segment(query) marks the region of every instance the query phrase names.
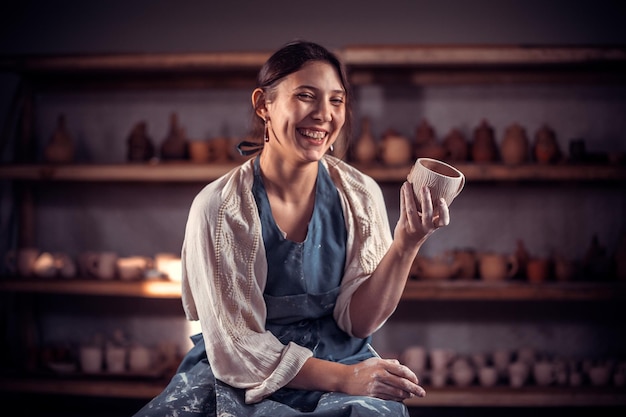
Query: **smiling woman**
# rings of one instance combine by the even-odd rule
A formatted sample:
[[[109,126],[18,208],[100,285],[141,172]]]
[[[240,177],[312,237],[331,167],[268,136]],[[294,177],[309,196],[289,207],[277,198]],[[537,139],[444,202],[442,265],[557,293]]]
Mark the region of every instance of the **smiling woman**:
[[[194,344],[165,390],[140,410],[135,416],[196,415],[279,416],[409,416],[403,400],[426,395],[415,374],[397,361],[381,359],[369,351],[372,334],[383,325],[398,305],[414,259],[425,240],[439,227],[449,224],[449,211],[445,199],[433,202],[427,187],[416,194],[407,182],[401,187],[400,216],[392,237],[382,192],[375,180],[327,153],[337,140],[349,139],[351,123],[351,97],[343,66],[333,54],[318,44],[298,41],[286,45],[271,56],[262,68],[252,98],[259,147],[257,155],[205,187],[194,199],[189,214],[182,251],[182,301],[188,319],[200,322],[202,332],[192,337]]]

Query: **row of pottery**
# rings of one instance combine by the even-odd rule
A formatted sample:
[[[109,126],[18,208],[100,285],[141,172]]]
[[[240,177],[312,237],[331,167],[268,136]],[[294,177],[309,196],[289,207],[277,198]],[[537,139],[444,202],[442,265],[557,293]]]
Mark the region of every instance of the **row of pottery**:
[[[626,235],[623,236],[614,252],[610,253],[594,234],[582,260],[577,260],[568,258],[556,252],[548,256],[534,256],[527,250],[523,241],[518,239],[515,251],[508,253],[501,253],[490,251],[483,252],[472,249],[454,249],[432,257],[419,255],[415,258],[410,273],[413,278],[424,280],[468,280],[479,279],[490,282],[502,281],[515,279],[536,283],[551,281],[565,282],[575,280],[626,280]]]
[[[432,125],[425,118],[417,125],[414,140],[392,129],[385,130],[379,141],[372,132],[370,117],[364,117],[361,122],[361,130],[351,147],[349,159],[355,162],[366,165],[379,161],[388,166],[402,166],[410,164],[413,159],[423,157],[449,161],[484,163],[502,162],[507,165],[518,165],[533,162],[544,164],[554,164],[564,160],[565,156],[560,147],[556,132],[547,124],[542,125],[535,133],[532,140],[524,127],[518,123],[513,123],[506,128],[501,141],[497,141],[493,127],[484,118],[473,132],[470,140],[458,129],[452,129],[442,140],[438,139]],[[584,139],[574,139],[570,141],[569,162],[584,162],[592,155],[586,151]],[[611,152],[607,157],[609,162],[621,163],[625,160],[623,152]]]
[[[522,348],[517,350],[499,349],[489,352],[469,354],[458,354],[451,349],[441,348],[426,349],[424,346],[414,345],[408,347],[399,355],[398,359],[424,380],[434,386],[439,387],[450,384],[463,387],[477,384],[482,386],[489,387],[500,384],[517,388],[528,385],[547,386],[574,386],[589,385],[601,387],[611,385],[623,387],[626,383],[626,361],[611,358],[599,359],[568,360],[540,355],[531,348]]]
[[[118,279],[127,281],[151,278],[162,278],[177,281],[181,281],[181,260],[178,255],[170,253],[157,253],[154,257],[140,256],[120,256],[114,251],[86,251],[79,254],[75,259],[68,254],[57,252],[48,252],[32,247],[9,250],[5,255],[5,264],[9,273],[28,278],[94,278],[104,280]]]

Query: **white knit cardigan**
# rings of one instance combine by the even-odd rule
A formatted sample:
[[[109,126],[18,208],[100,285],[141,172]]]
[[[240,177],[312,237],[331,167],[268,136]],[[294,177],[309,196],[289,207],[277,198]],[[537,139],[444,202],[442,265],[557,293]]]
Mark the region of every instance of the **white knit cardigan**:
[[[256,403],[289,383],[312,354],[310,350],[294,343],[283,344],[271,333],[265,330],[266,310],[263,295],[266,282],[267,263],[257,206],[251,190],[254,176],[253,160],[249,160],[206,186],[195,198],[190,208],[182,251],[182,300],[187,319],[200,321],[208,359],[216,378],[232,386],[246,389],[246,403]],[[392,238],[382,191],[375,181],[337,158],[326,156],[322,160],[339,192],[348,234],[346,264],[334,315],[339,326],[350,335],[352,327],[349,310],[352,294],[373,272],[391,244]]]

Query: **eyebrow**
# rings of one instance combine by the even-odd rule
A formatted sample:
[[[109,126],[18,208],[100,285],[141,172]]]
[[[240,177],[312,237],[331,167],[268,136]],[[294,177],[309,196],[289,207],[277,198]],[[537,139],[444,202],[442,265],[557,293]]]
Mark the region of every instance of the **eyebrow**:
[[[301,85],[297,87],[293,90],[301,89],[305,88],[315,90],[319,90],[319,88],[313,86],[305,85]],[[336,89],[338,90],[333,90],[330,92],[337,94],[346,94],[346,91],[343,89]]]

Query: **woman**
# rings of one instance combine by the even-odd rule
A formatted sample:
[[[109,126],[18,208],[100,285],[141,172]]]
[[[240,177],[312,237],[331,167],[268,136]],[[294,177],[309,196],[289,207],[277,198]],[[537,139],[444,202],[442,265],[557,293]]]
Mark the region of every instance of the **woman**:
[[[252,104],[264,138],[259,154],[205,187],[194,200],[190,210],[182,252],[183,268],[182,299],[187,318],[201,322],[202,334],[192,337],[195,344],[166,389],[138,412],[136,416],[193,415],[242,416],[408,416],[403,399],[426,395],[415,374],[397,361],[375,358],[368,349],[372,334],[382,326],[398,305],[412,262],[423,242],[439,227],[449,224],[449,212],[445,201],[432,202],[428,188],[421,191],[418,200],[407,182],[401,188],[400,217],[392,237],[381,189],[374,180],[327,153],[337,140],[344,140],[349,135],[351,98],[343,66],[332,53],[315,43],[291,42],[273,54],[260,71],[257,88],[252,92]]]

